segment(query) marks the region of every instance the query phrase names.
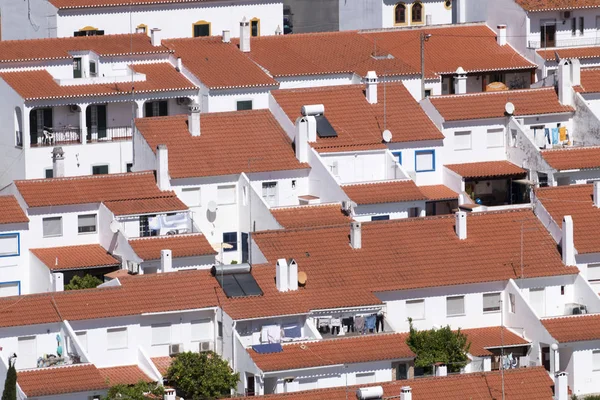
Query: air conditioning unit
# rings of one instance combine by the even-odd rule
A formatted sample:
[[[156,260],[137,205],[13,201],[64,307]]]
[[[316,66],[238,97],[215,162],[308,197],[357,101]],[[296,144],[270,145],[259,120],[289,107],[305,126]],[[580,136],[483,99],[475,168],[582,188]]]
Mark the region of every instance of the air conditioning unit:
[[[132,274],[138,274],[139,272],[139,264],[135,262],[131,261],[127,261],[127,267],[128,271]]]
[[[183,352],[183,345],[181,344],[171,344],[169,347],[169,355],[171,356],[176,355],[182,352]]]
[[[561,14],[560,15],[561,19],[565,20],[571,18],[571,11],[563,11],[559,13]]]
[[[180,97],[176,99],[176,101],[177,105],[181,105],[179,106],[185,105],[189,105],[191,101],[190,100],[189,98],[185,97]]]
[[[69,111],[72,113],[76,113],[80,111],[79,106],[75,105],[69,105]]]
[[[198,345],[198,352],[201,352],[214,351],[214,342],[212,341],[206,341],[202,342],[199,342]]]

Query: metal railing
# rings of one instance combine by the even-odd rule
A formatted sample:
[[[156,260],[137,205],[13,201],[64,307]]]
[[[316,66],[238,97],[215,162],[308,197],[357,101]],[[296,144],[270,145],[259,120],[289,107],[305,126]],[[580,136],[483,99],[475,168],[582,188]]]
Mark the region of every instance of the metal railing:
[[[132,131],[131,126],[121,126],[117,127],[96,128],[98,127],[87,128],[87,142],[104,142],[109,141],[130,140],[132,137]]]
[[[595,37],[589,38],[590,37],[586,38],[559,39],[557,39],[552,43],[544,43],[544,41],[538,40],[528,40],[528,48],[533,49],[553,48],[566,47],[574,47],[593,46],[600,45],[600,37]]]

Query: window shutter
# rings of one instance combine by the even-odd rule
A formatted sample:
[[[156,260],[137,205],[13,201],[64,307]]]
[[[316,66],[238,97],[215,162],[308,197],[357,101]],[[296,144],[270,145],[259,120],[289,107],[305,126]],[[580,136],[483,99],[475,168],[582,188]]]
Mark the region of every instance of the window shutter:
[[[500,309],[500,293],[491,293],[489,294],[484,294],[483,297],[483,311],[486,312],[495,311],[499,311]]]
[[[127,348],[128,344],[127,332],[127,328],[115,328],[111,329],[107,329],[107,350],[118,349],[122,349]]]
[[[433,151],[425,151],[416,153],[416,161],[415,170],[416,172],[423,171],[430,171],[434,170],[434,155]]]
[[[191,341],[205,341],[213,339],[213,334],[212,319],[204,319],[191,322]]]
[[[455,132],[454,136],[454,140],[455,150],[462,150],[471,149],[471,131],[463,131],[459,132]]]
[[[157,324],[151,326],[152,334],[152,345],[162,345],[171,344],[171,324],[166,323],[164,324]]]
[[[587,273],[587,277],[588,281],[591,281],[600,280],[600,264],[588,264]]]
[[[447,297],[447,314],[448,316],[455,315],[460,315],[464,314],[464,296],[458,296],[454,297]]]
[[[424,300],[411,300],[406,302],[406,310],[407,316],[415,320],[420,319],[424,319],[425,309],[424,304]]]
[[[62,236],[62,217],[52,217],[43,219],[43,236]]]

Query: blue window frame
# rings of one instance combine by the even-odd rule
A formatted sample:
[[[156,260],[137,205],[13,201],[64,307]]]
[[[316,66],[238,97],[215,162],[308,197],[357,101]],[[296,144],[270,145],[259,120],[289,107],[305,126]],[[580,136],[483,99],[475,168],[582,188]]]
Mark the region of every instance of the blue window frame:
[[[435,150],[422,150],[418,151],[415,151],[415,172],[428,172],[435,171]],[[424,163],[423,162],[419,163],[419,156],[425,157],[429,155],[431,159],[430,165],[419,165]]]
[[[380,215],[378,216],[373,216],[371,217],[371,221],[376,221],[387,220],[391,219],[389,217],[389,215]]]
[[[7,285],[17,284],[18,290],[18,294],[20,297],[21,293],[21,286],[20,281],[8,281],[6,282],[0,282],[0,286]]]
[[[397,161],[401,166],[402,164],[402,152],[400,151],[393,151],[392,154],[397,160]]]
[[[225,249],[224,247],[223,251],[225,252],[232,251],[236,251],[237,249],[237,232],[224,232],[223,235],[223,243],[229,244],[233,247],[231,248]]]
[[[0,240],[10,240],[10,237],[15,237],[17,242],[17,249],[16,253],[0,253],[0,258],[7,257],[13,257],[20,256],[20,234],[18,233],[8,233],[4,234],[0,234]],[[3,247],[4,246],[0,246],[0,251],[2,251]]]

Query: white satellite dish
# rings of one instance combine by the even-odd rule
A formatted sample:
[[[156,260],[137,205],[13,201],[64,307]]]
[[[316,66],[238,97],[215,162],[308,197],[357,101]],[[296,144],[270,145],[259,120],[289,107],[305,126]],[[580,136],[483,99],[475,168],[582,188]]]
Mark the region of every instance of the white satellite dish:
[[[382,138],[384,142],[389,143],[392,139],[392,135],[391,131],[386,129],[387,130],[384,130],[382,134]]]
[[[208,206],[208,211],[212,213],[215,213],[217,209],[217,205],[216,202],[212,201],[209,201]]]
[[[111,231],[111,232],[116,233],[119,231],[120,224],[115,220],[114,220],[110,223],[109,227]]]
[[[509,115],[513,115],[515,110],[515,107],[513,103],[511,102],[507,102],[505,106],[505,112]]]

